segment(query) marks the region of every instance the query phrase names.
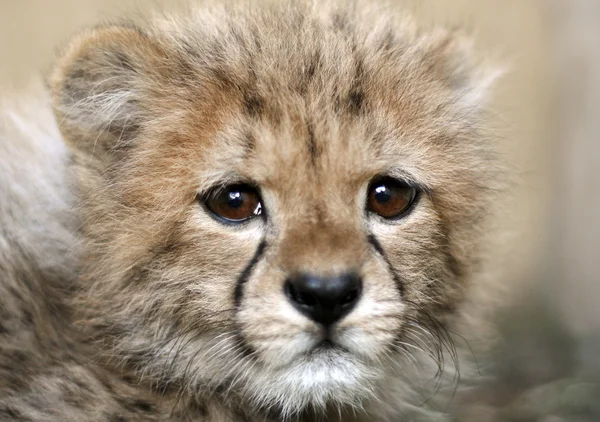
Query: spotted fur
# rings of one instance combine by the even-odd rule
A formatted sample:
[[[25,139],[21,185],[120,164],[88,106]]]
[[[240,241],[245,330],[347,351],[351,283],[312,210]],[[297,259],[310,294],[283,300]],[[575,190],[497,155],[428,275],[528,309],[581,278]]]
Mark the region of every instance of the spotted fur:
[[[492,73],[474,59],[463,35],[443,30],[421,32],[401,13],[357,1],[349,3],[283,2],[249,9],[248,5],[198,7],[183,15],[163,15],[149,22],[108,24],[83,31],[66,46],[50,78],[51,104],[60,133],[50,117],[5,113],[0,164],[12,173],[0,188],[10,191],[0,205],[1,277],[0,420],[147,420],[258,421],[267,419],[396,421],[406,413],[415,394],[412,367],[430,354],[438,364],[456,355],[446,326],[460,313],[481,257],[481,236],[499,179],[492,138],[486,135],[483,112]],[[364,290],[357,307],[331,332],[338,349],[314,349],[323,339],[318,327],[295,310],[283,293],[283,283],[292,273],[305,272],[326,276],[352,270],[363,276]],[[211,217],[200,199],[213,188],[241,181],[257,185],[264,200],[265,216],[234,227],[225,225]],[[381,175],[390,175],[420,188],[420,198],[407,216],[388,222],[364,210],[368,182]]]

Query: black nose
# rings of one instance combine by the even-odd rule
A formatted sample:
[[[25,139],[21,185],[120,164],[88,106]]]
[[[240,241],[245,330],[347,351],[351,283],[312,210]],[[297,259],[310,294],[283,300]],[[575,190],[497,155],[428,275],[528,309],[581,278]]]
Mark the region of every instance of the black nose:
[[[360,277],[352,272],[333,277],[322,278],[306,274],[299,274],[287,280],[285,287],[285,292],[293,305],[302,313],[320,324],[329,325],[337,321],[350,312],[358,301],[362,290],[362,282]]]

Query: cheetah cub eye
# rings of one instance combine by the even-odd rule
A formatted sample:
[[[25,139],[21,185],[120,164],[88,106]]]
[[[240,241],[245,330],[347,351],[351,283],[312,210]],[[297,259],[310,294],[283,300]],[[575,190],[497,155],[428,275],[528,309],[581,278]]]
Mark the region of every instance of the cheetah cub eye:
[[[237,224],[245,222],[251,219],[263,215],[263,209],[262,202],[258,190],[247,184],[238,184],[220,188],[211,191],[205,198],[200,198],[201,203],[203,203],[212,215],[222,222],[229,224]]]
[[[382,177],[373,181],[368,188],[367,207],[368,211],[386,219],[397,219],[406,215],[416,203],[419,193],[417,189],[409,185],[405,182],[389,177]]]

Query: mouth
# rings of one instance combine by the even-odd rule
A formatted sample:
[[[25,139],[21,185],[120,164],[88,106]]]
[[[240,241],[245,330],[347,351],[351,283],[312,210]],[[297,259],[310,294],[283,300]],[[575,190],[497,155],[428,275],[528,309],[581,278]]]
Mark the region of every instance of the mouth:
[[[250,370],[244,375],[241,393],[247,392],[255,399],[254,391],[261,391],[261,400],[271,408],[287,415],[297,414],[307,408],[324,408],[330,405],[336,406],[342,403],[354,403],[357,407],[365,399],[372,396],[376,385],[381,382],[385,374],[380,367],[369,362],[346,346],[343,342],[339,342],[335,336],[322,332],[316,336],[314,332],[304,338],[304,344],[295,344],[299,348],[294,351],[294,344],[286,343],[291,346],[286,352],[276,351],[271,355],[272,359],[264,359],[265,365],[252,365]]]
[[[335,342],[328,337],[326,337],[319,343],[307,352],[307,356],[314,357],[331,356],[331,357],[342,354],[347,355],[353,355],[349,350],[338,343]]]

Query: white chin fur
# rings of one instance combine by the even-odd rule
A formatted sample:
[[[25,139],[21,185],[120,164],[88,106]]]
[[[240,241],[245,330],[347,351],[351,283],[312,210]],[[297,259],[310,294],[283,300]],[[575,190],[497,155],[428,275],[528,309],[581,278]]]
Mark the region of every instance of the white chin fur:
[[[202,385],[209,390],[216,387],[224,380],[230,380],[225,384],[227,388],[242,395],[249,405],[254,408],[275,410],[285,420],[307,409],[329,409],[339,407],[360,409],[366,401],[376,399],[378,389],[389,377],[389,367],[385,368],[352,352],[347,352],[340,349],[320,349],[310,352],[318,340],[310,337],[310,341],[292,342],[277,354],[272,350],[267,355],[252,359],[241,356],[236,346],[237,341],[233,334],[229,333],[210,339],[201,339],[187,343],[185,349],[177,353],[180,359],[177,365],[181,374],[187,374],[189,386]],[[173,349],[173,345],[165,347],[168,352]]]
[[[251,367],[246,372],[242,383],[250,401],[256,406],[279,409],[283,417],[293,416],[307,407],[318,409],[328,406],[352,406],[360,409],[364,400],[374,396],[376,382],[383,377],[381,370],[366,365],[347,353],[335,350],[323,350],[323,351],[298,358],[289,366],[276,369]]]

